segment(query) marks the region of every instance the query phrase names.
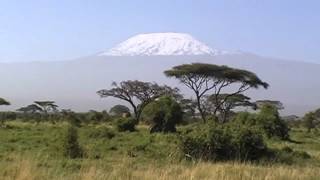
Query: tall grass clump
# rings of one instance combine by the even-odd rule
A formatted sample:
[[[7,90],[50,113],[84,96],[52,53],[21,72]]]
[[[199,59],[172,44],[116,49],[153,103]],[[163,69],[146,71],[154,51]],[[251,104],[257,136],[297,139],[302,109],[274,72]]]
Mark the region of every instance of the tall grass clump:
[[[71,126],[68,126],[66,135],[65,136],[63,143],[63,154],[65,157],[73,159],[78,158],[82,158],[84,154],[83,151],[83,150],[79,144],[78,139],[78,135],[77,128],[73,125],[69,125]]]

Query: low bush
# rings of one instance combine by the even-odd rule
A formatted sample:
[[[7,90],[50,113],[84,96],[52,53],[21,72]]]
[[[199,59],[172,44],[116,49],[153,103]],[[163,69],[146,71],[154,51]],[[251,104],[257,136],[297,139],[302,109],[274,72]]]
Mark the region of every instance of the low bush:
[[[164,96],[155,101],[151,103],[145,108],[144,113],[145,118],[148,119],[149,124],[151,125],[151,129],[150,131],[151,133],[160,132],[176,132],[176,124],[180,123],[182,120],[183,114],[182,110],[180,106],[173,98],[166,96]]]
[[[181,143],[180,147],[185,155],[193,159],[210,160],[214,161],[227,160],[256,160],[265,155],[267,148],[260,133],[253,129],[242,127],[227,125],[229,126],[223,126],[220,124],[209,122],[209,123],[197,126],[186,130],[182,133],[181,138]]]
[[[117,119],[115,123],[116,127],[116,129],[120,132],[128,131],[131,132],[135,131],[135,129],[136,121],[132,118],[128,117],[130,118],[121,118]]]
[[[262,132],[268,138],[277,138],[283,140],[289,140],[289,133],[290,129],[284,120],[281,119],[278,112],[276,108],[270,105],[264,105],[258,114],[254,114],[246,112],[241,112],[236,115],[231,123],[234,124],[238,124],[238,126],[248,126],[258,130]]]
[[[303,151],[297,151],[287,146],[286,146],[279,150],[274,150],[270,151],[269,155],[269,159],[271,159],[275,162],[277,162],[287,164],[294,164],[295,162],[300,163],[304,160],[310,159],[311,157],[307,152]]]
[[[261,110],[257,116],[257,125],[261,127],[264,131],[267,137],[272,138],[270,137],[275,137],[279,138],[283,140],[288,140],[289,138],[289,129],[285,121],[281,119],[278,112],[276,108],[270,105],[264,105]]]
[[[101,127],[99,128],[98,128],[94,131],[90,132],[90,134],[88,136],[91,138],[104,138],[111,139],[116,136],[116,132],[115,134],[114,130],[110,129],[106,127]]]

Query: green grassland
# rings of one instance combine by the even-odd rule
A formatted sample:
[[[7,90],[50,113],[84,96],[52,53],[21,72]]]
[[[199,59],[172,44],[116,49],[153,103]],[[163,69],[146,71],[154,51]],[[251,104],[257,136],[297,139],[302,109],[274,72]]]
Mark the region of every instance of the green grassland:
[[[253,163],[247,162],[196,162],[186,160],[181,154],[179,147],[178,134],[164,134],[160,133],[150,134],[147,126],[139,126],[137,132],[117,132],[111,125],[105,124],[87,125],[78,128],[79,138],[79,143],[84,150],[85,157],[77,159],[68,159],[63,156],[62,146],[67,127],[67,123],[52,124],[48,123],[43,123],[37,124],[17,121],[7,122],[6,128],[0,128],[0,175],[1,179],[94,179],[289,179],[318,179],[320,176],[320,133],[315,132],[311,133],[307,133],[305,129],[293,129],[291,132],[291,141],[267,140],[268,146],[273,149],[281,149],[285,147],[289,147],[297,151],[306,151],[312,158],[298,158],[284,157],[284,162]]]

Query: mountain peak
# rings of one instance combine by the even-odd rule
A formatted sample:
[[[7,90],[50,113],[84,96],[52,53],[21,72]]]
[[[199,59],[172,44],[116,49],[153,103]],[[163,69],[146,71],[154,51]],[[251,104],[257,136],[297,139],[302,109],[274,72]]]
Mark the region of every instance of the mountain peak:
[[[206,44],[199,41],[192,36],[188,34],[184,33],[174,33],[170,32],[168,33],[156,33],[140,34],[132,37],[107,51],[97,54],[100,56],[165,56],[188,55],[214,55],[225,54],[226,52],[210,48]]]

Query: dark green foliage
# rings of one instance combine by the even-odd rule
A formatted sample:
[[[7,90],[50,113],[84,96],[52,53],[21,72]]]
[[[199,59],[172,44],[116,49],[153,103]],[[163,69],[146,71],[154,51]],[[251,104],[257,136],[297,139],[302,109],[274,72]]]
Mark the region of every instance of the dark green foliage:
[[[131,132],[135,131],[135,128],[136,122],[134,118],[126,118],[122,117],[124,118],[120,118],[116,120],[116,129],[120,132],[128,131]]]
[[[87,112],[85,116],[85,119],[87,122],[96,123],[106,122],[110,120],[110,118],[109,114],[105,111],[100,112],[92,110],[88,112]]]
[[[112,107],[109,112],[112,116],[118,116],[118,117],[123,115],[124,114],[128,114],[126,113],[130,114],[130,110],[127,106],[121,105],[116,105]]]
[[[176,132],[176,124],[177,124],[182,121],[182,117],[183,113],[181,108],[179,104],[172,98],[167,96],[164,96],[155,101],[148,105],[145,109],[144,114],[150,123],[151,125],[151,133],[158,132]]]
[[[217,161],[226,160],[256,160],[264,156],[266,152],[267,148],[264,143],[262,135],[253,129],[245,127],[240,127],[232,125],[227,126],[223,126],[219,124],[213,123],[208,123],[203,125],[199,125],[188,130],[181,136],[181,148],[184,153],[189,157],[196,159]]]
[[[78,135],[77,128],[71,125],[71,126],[68,127],[67,132],[64,139],[63,144],[63,152],[64,156],[73,159],[78,158],[82,158],[84,154],[83,155],[83,151],[79,144],[78,139]]]
[[[183,112],[183,121],[182,123],[186,124],[196,120],[196,114],[197,102],[192,99],[181,99],[179,102],[180,105]]]
[[[63,119],[68,121],[72,126],[80,127],[81,125],[81,121],[79,117],[78,117],[76,113],[70,110],[62,110],[61,113],[63,117]]]
[[[272,160],[272,161],[287,164],[292,164],[300,162],[303,160],[306,160],[311,158],[311,157],[307,152],[303,151],[297,151],[287,146],[286,146],[279,150],[275,150],[269,151],[269,161]]]
[[[17,117],[17,113],[8,111],[6,112],[0,112],[0,118],[1,122],[3,119],[3,121],[7,120],[11,121],[9,120],[15,120]]]
[[[188,157],[197,160],[197,159],[206,160],[222,160],[226,159],[230,156],[231,152],[230,143],[231,145],[230,138],[222,129],[211,126],[206,124],[201,126],[196,127],[193,129],[188,129],[181,137],[181,149],[184,154]]]
[[[15,112],[11,112],[7,111],[9,112],[0,112],[0,126],[4,126],[5,122],[8,121],[15,120],[17,118],[17,114]]]
[[[234,118],[231,122],[231,123],[236,124],[247,126],[255,126],[257,123],[256,118],[256,114],[254,114],[247,112],[239,112]]]
[[[311,130],[316,128],[319,123],[320,115],[318,118],[317,115],[316,111],[314,112],[310,112],[304,115],[306,116],[303,117],[303,121],[302,122],[304,127],[307,128],[308,132],[312,131]]]
[[[263,106],[257,116],[257,123],[264,131],[267,137],[275,137],[279,138],[283,140],[288,140],[289,138],[289,128],[286,123],[286,122],[281,119],[278,112],[277,108],[271,105],[266,104],[266,105]]]
[[[243,125],[245,126],[249,126],[257,129],[262,132],[269,138],[278,138],[282,140],[288,140],[289,138],[289,128],[285,121],[281,119],[277,110],[278,109],[273,106],[269,105],[264,105],[258,114],[253,114],[246,112],[241,112],[237,114],[231,123],[234,124],[238,124],[239,126]]]
[[[114,97],[125,101],[131,105],[135,117],[135,121],[138,123],[141,117],[141,114],[146,106],[153,101],[158,98],[165,95],[179,96],[179,89],[170,87],[165,85],[161,86],[156,83],[146,82],[136,80],[134,81],[129,80],[127,81],[123,81],[119,83],[119,85],[115,82],[112,83],[113,89],[103,89],[98,91],[97,93],[101,98],[110,97]]]

